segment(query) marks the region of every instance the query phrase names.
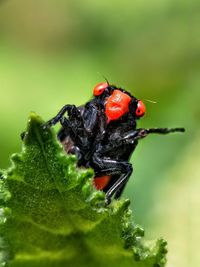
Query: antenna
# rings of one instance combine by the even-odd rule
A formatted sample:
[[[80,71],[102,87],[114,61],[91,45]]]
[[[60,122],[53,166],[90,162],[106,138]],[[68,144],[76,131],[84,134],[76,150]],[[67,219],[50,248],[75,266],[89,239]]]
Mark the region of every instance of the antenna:
[[[97,73],[103,77],[107,83],[109,87],[110,84],[108,80],[102,73],[98,72]]]
[[[157,104],[157,102],[152,100],[147,99],[143,99],[146,101],[153,104]]]

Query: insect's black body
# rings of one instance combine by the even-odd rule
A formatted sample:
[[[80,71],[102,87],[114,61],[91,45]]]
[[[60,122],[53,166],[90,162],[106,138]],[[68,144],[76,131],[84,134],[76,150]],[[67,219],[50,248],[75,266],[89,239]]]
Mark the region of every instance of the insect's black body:
[[[58,120],[57,116],[54,118],[55,122],[50,121],[46,124],[54,124],[58,121],[62,122],[61,123],[62,127],[58,133],[58,137],[59,141],[63,143],[66,152],[69,153],[76,154],[78,159],[78,165],[81,166],[88,167],[90,163],[88,163],[92,153],[96,146],[94,146],[102,140],[105,133],[106,124],[105,109],[105,101],[112,93],[116,88],[115,86],[108,86],[101,96],[95,97],[85,104],[84,106],[76,107],[72,105],[70,107],[70,111],[68,111],[68,119],[62,117]]]
[[[166,129],[168,128],[148,129],[136,129],[136,120],[145,114],[145,107],[142,101],[138,100],[123,89],[118,89],[117,87],[108,85],[107,83],[97,85],[94,89],[94,98],[83,106],[77,108],[73,105],[65,105],[62,109],[54,118],[47,122],[46,127],[60,122],[62,126],[58,134],[58,139],[62,142],[66,152],[77,155],[78,165],[85,167],[91,167],[95,170],[96,181],[102,177],[110,177],[107,182],[99,188],[105,191],[106,195],[106,204],[110,203],[113,194],[117,199],[121,194],[133,170],[132,166],[129,162],[130,157],[137,145],[139,139],[143,138],[152,133],[165,134],[172,132],[183,132],[184,128]],[[68,118],[64,117],[66,111],[68,114]]]

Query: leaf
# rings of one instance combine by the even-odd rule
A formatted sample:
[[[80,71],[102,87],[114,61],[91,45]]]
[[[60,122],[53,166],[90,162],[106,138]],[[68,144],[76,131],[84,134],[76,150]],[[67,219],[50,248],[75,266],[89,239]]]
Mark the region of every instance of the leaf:
[[[42,126],[44,122],[36,114],[32,113],[29,120],[23,143],[22,153],[12,155],[12,166],[8,170],[0,172],[0,200],[1,204],[0,215],[0,232],[1,236],[0,243],[0,266],[23,267],[54,267],[73,266],[78,267],[91,266],[110,266],[137,267],[164,266],[166,261],[166,242],[161,239],[155,242],[144,242],[142,238],[144,234],[144,230],[133,222],[128,200],[113,201],[109,207],[104,207],[104,193],[95,189],[92,184],[93,170],[77,169],[76,164],[76,158],[65,154],[58,143],[52,130],[44,130]]]

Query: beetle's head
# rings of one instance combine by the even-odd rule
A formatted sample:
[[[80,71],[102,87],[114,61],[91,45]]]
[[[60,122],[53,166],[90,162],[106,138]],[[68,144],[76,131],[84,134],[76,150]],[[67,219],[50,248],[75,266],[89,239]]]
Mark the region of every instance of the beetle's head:
[[[115,86],[111,86],[106,81],[105,83],[101,83],[95,86],[94,89],[93,93],[95,97],[101,97],[105,98],[105,115],[106,113],[108,123],[111,121],[120,119],[120,118],[126,114],[131,113],[134,119],[138,119],[145,115],[145,111],[146,113],[146,108],[143,102],[142,101],[137,99],[129,93],[122,89]]]

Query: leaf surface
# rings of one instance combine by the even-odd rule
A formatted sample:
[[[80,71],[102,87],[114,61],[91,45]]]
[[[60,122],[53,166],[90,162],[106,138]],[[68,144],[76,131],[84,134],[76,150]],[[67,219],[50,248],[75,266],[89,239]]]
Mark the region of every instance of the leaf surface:
[[[92,169],[77,169],[76,164],[76,158],[65,154],[56,140],[55,133],[51,130],[43,130],[43,120],[33,112],[29,119],[26,133],[23,142],[22,153],[12,155],[12,166],[7,170],[0,172],[0,200],[1,204],[0,213],[0,266],[21,267],[60,267],[69,266],[82,267],[87,266],[110,267],[115,266],[122,267],[157,267],[164,266],[166,261],[166,242],[162,239],[152,242],[143,241],[144,230],[132,221],[132,214],[129,208],[129,200],[113,201],[109,207],[104,207],[104,193],[95,189],[92,184],[93,173]]]

